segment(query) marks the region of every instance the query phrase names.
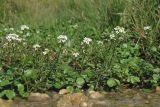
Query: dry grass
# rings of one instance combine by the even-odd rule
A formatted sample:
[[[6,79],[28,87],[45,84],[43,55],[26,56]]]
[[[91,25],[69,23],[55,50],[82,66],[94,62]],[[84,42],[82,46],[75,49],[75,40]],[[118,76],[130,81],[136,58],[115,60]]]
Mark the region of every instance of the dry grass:
[[[88,24],[88,25],[95,26],[101,29],[101,28],[108,27],[113,27],[120,24],[123,25],[128,26],[128,27],[132,25],[136,28],[142,28],[145,26],[150,25],[155,26],[157,30],[160,23],[159,19],[160,17],[159,13],[157,13],[158,9],[157,6],[159,2],[156,0],[147,0],[149,1],[144,0],[140,1],[120,0],[1,0],[0,3],[0,21],[3,25],[7,25],[12,26],[24,24],[34,25],[51,26],[58,20],[62,22],[68,21],[69,20],[73,20],[77,22],[84,22]]]
[[[54,18],[55,14],[55,10],[57,7],[55,0],[24,0],[8,0],[6,1],[5,1],[3,6],[4,6],[3,10],[4,10],[6,16],[3,17],[3,20],[8,21],[9,21],[9,24],[13,24],[13,25],[25,23],[31,24],[33,25],[39,23],[39,24],[43,24],[50,23],[47,21],[52,21]]]

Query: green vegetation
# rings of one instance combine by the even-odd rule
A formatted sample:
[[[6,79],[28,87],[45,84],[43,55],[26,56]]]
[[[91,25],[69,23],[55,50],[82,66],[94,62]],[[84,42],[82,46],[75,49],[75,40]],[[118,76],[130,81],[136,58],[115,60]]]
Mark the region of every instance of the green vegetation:
[[[0,97],[11,99],[16,96],[27,97],[30,92],[44,92],[48,90],[53,90],[57,91],[63,88],[67,89],[71,92],[90,89],[111,91],[113,89],[115,90],[121,87],[136,88],[147,88],[151,89],[160,86],[160,16],[160,6],[159,0],[46,0],[1,0],[0,3],[0,80]]]

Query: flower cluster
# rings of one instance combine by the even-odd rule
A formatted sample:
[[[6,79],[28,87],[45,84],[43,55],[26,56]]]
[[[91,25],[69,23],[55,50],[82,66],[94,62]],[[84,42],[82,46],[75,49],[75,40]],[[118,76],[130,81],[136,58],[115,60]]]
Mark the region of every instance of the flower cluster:
[[[85,37],[83,40],[82,44],[86,44],[89,45],[92,41],[92,39],[90,38]]]
[[[103,41],[97,41],[98,46],[99,45],[103,45]]]
[[[14,31],[14,28],[9,28],[10,31]]]
[[[11,42],[12,41],[16,41],[21,42],[23,39],[18,36],[20,35],[14,34],[8,34],[6,37],[7,41]]]
[[[145,32],[147,30],[151,30],[151,26],[145,26],[144,28]]]
[[[43,53],[43,55],[44,55],[48,54],[50,50],[47,48],[46,48]]]
[[[79,56],[79,53],[77,52],[75,52],[72,54],[75,58]]]
[[[124,28],[119,26],[115,27],[114,29],[116,33],[117,34],[122,33],[126,33]]]
[[[27,30],[29,30],[29,27],[26,25],[21,25],[21,29],[22,31]]]
[[[60,35],[56,38],[58,39],[58,43],[65,43],[67,40],[68,39],[66,35]]]
[[[115,34],[110,34],[110,39],[115,39]]]
[[[38,50],[38,48],[42,47],[38,44],[34,44],[36,45],[33,45],[33,48],[36,50]]]
[[[124,28],[119,26],[115,27],[114,29],[109,36],[111,40],[117,40],[115,39],[123,40],[123,36],[125,35],[122,35],[126,33],[126,32]]]

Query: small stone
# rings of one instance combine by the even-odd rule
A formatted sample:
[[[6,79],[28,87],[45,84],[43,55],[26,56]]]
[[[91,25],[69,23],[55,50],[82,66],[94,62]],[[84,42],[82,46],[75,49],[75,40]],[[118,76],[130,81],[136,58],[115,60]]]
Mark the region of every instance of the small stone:
[[[10,100],[7,101],[0,98],[0,107],[12,107],[13,106],[13,102],[14,101]]]
[[[108,103],[105,101],[97,101],[96,103],[98,104],[105,105]]]
[[[88,107],[88,106],[87,102],[81,102],[80,107]]]
[[[75,93],[71,95],[70,96],[70,100],[72,103],[73,104],[80,104],[82,102],[87,101],[87,97],[82,93]]]
[[[28,101],[35,102],[39,102],[44,101],[42,102],[47,101],[50,99],[50,98],[48,94],[36,93],[31,93],[29,97],[28,96]]]
[[[160,87],[158,85],[156,88],[156,93],[160,94]]]
[[[109,94],[105,91],[101,92],[101,93],[105,95]]]
[[[94,92],[96,91],[92,92],[88,92],[90,93],[89,96],[90,98],[95,99],[101,99],[105,97],[104,95],[99,92]]]
[[[93,107],[112,107],[109,105],[111,104],[107,102],[109,101],[104,101],[106,100],[102,101],[95,101],[93,105]]]
[[[146,99],[145,104],[149,104],[149,101],[147,100]]]
[[[150,99],[152,98],[151,95],[147,95],[147,98]]]
[[[64,95],[59,99],[57,103],[57,107],[79,107],[82,102],[87,102],[88,98],[82,93],[74,93],[72,94],[68,94]]]
[[[60,96],[58,93],[54,92],[53,91],[52,98],[52,99],[56,101],[57,100],[61,97]]]
[[[63,95],[69,93],[68,90],[64,89],[61,89],[59,92],[60,95]]]
[[[134,95],[133,99],[139,101],[137,100],[142,100],[144,98],[138,93]]]
[[[132,91],[131,89],[125,89],[124,88],[123,93],[128,93]]]
[[[59,102],[60,96],[57,92],[52,92],[51,96],[52,100],[51,99],[52,104],[57,105],[58,100]],[[48,107],[48,106],[47,105],[47,107]]]
[[[90,94],[94,93],[96,92],[92,90],[87,92]]]

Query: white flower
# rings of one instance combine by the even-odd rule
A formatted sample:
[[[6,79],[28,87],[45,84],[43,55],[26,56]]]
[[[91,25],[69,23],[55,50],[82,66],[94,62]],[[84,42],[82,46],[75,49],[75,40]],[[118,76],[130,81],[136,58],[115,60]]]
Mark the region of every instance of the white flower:
[[[123,40],[124,38],[123,37],[119,37],[119,40]]]
[[[78,57],[79,55],[79,53],[78,52],[74,52],[72,55],[75,57]]]
[[[28,32],[24,35],[22,36],[27,37],[31,36],[32,35]]]
[[[115,39],[115,34],[111,34],[110,37],[110,39]]]
[[[4,44],[3,45],[4,48],[8,46],[8,43],[6,43]]]
[[[38,30],[35,32],[38,34],[41,32]]]
[[[19,30],[17,32],[21,34],[23,34],[23,31]]]
[[[12,31],[14,31],[14,28],[8,28]]]
[[[56,38],[58,39],[58,43],[65,43],[67,40],[68,39],[66,35],[60,35]]]
[[[92,43],[92,39],[90,38],[85,37],[83,40],[82,44],[84,44],[84,43],[88,45],[90,44],[91,41]]]
[[[8,31],[7,27],[6,29],[5,27],[4,31]]]
[[[144,30],[151,30],[151,26],[146,26],[145,25]]]
[[[68,53],[67,49],[63,49],[62,52],[62,53],[66,55],[67,53],[68,55]]]
[[[29,27],[26,25],[21,25],[21,29],[22,31],[25,30],[29,30]]]
[[[10,42],[12,41],[16,41],[21,42],[22,40],[23,39],[18,36],[20,35],[14,34],[8,34],[6,37],[6,39]]]
[[[28,43],[24,42],[23,41],[23,45],[26,45]]]
[[[73,25],[73,28],[77,29],[78,28],[78,24],[74,24],[76,25]]]
[[[116,33],[117,34],[122,33],[126,33],[124,28],[119,26],[115,27],[114,29]]]
[[[34,46],[33,44],[33,48],[36,50],[41,47],[39,44],[35,44]]]
[[[103,42],[101,41],[97,41],[98,46],[99,45],[103,45]]]
[[[124,43],[123,46],[125,48],[129,47],[128,46],[128,45]]]
[[[117,35],[118,33],[119,35],[119,31],[115,31]]]
[[[49,49],[46,48],[43,53],[43,55],[45,55],[49,53]]]

